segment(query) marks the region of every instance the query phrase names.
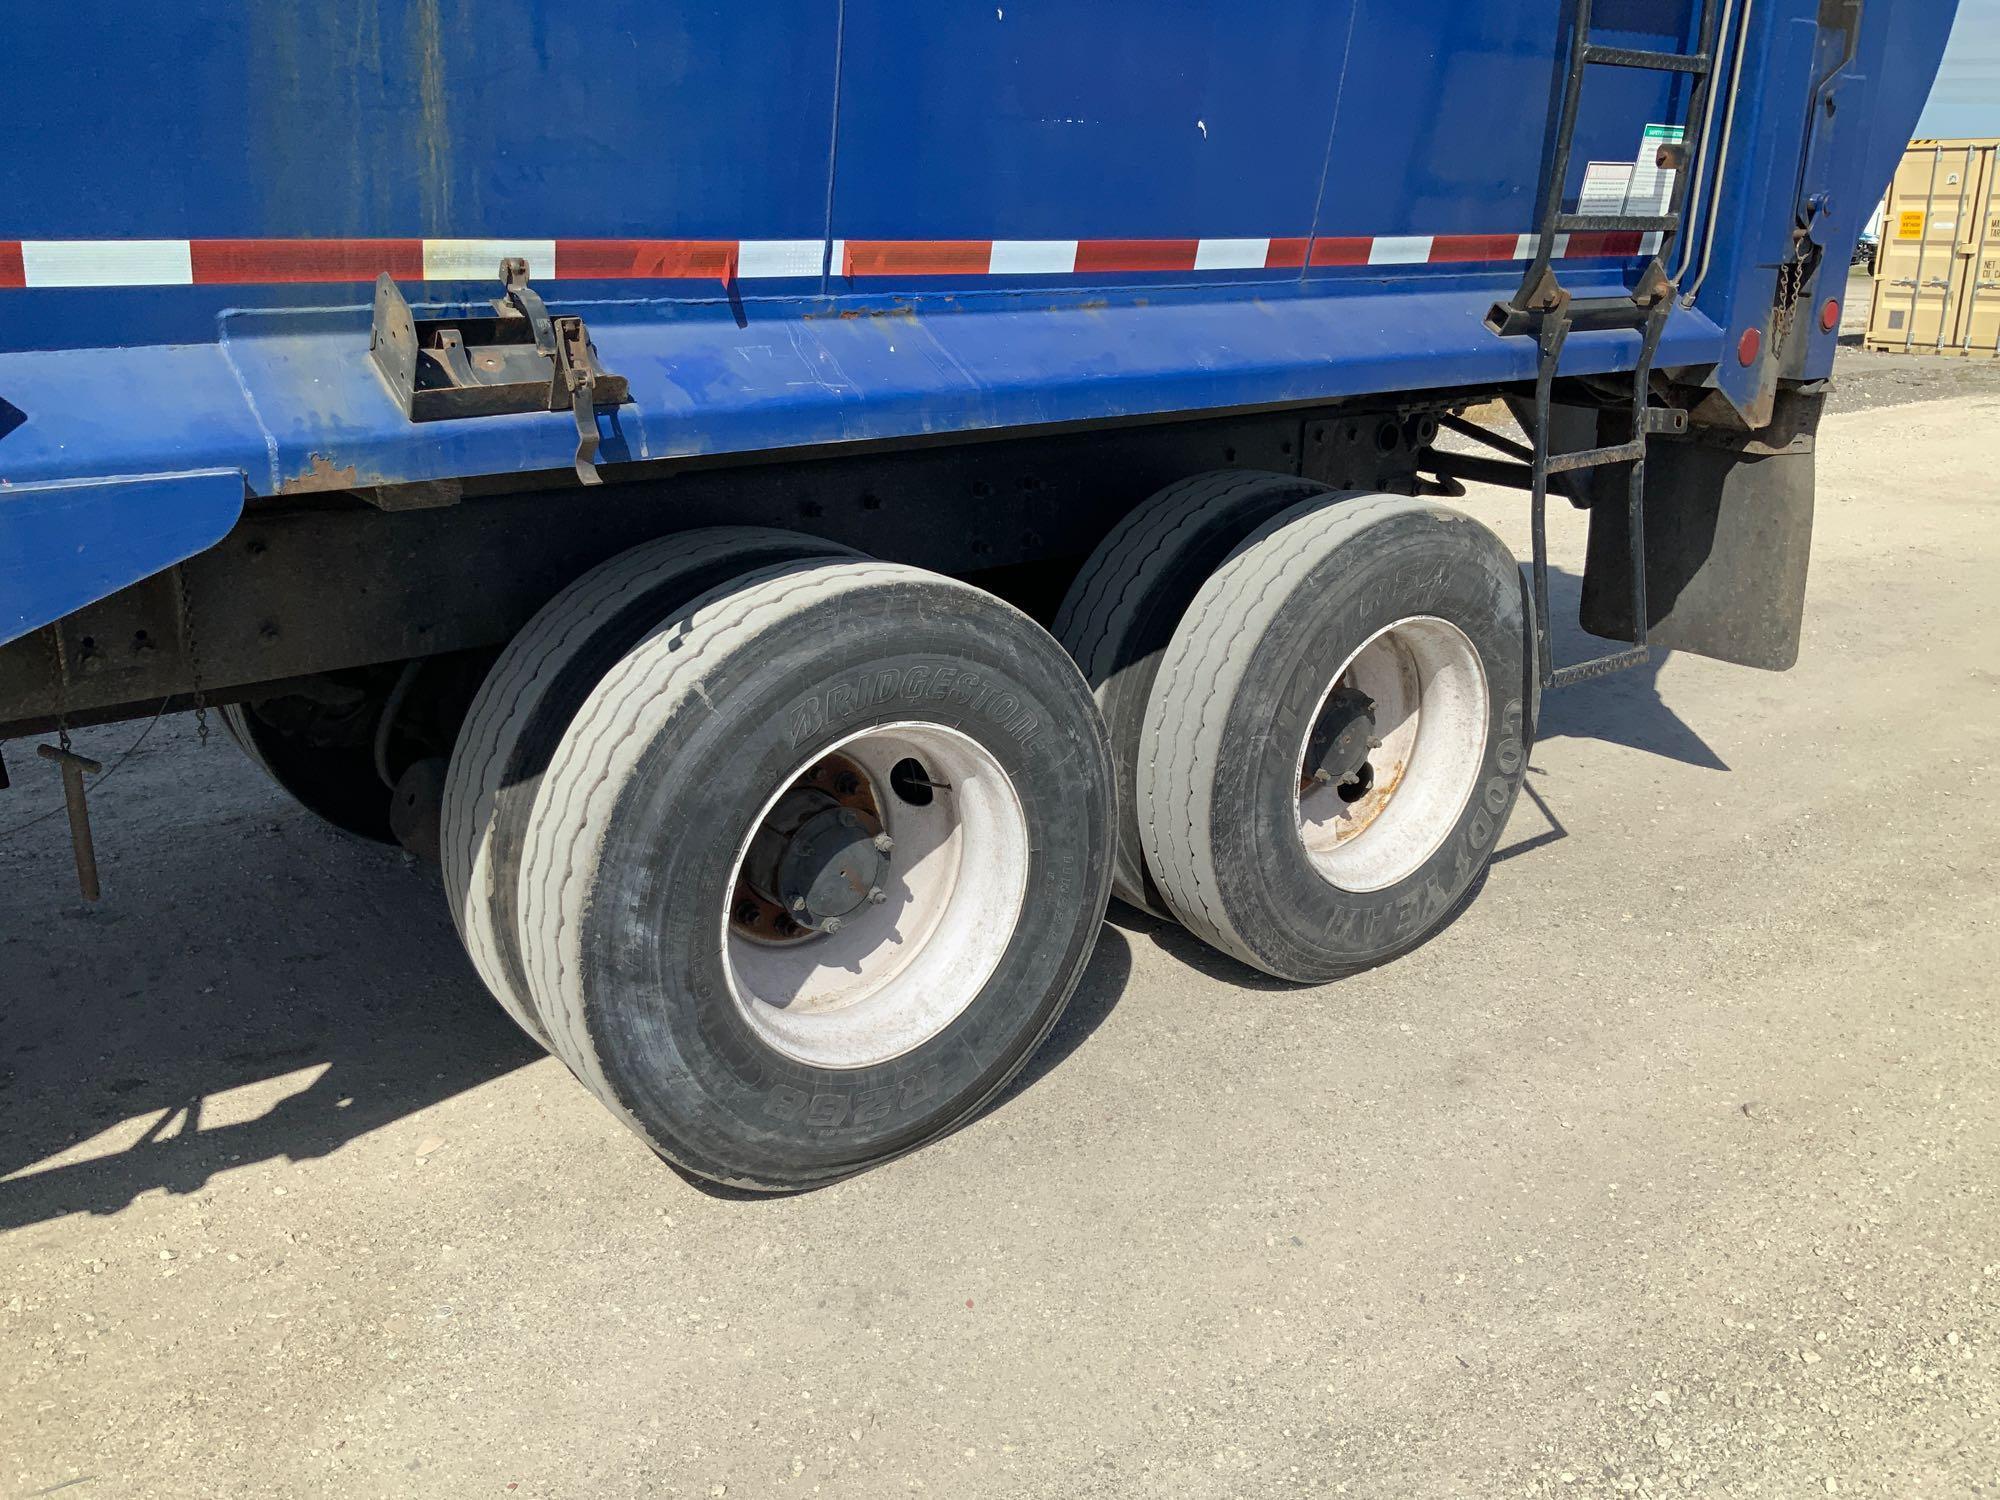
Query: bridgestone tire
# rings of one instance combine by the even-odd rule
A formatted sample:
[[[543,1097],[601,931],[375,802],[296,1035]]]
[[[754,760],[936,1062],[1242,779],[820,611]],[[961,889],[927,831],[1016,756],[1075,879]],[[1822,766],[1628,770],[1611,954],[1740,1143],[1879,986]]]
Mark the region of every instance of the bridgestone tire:
[[[1111,744],[1118,797],[1111,889],[1120,900],[1158,916],[1172,916],[1146,868],[1137,795],[1140,745],[1153,683],[1161,660],[1190,602],[1215,568],[1258,527],[1289,507],[1331,493],[1323,483],[1281,474],[1231,470],[1198,475],[1166,487],[1129,513],[1098,546],[1076,577],[1056,617],[1053,632],[1080,666],[1103,716]]]
[[[539,1044],[549,1047],[546,1027],[534,1010],[521,955],[518,921],[520,867],[535,799],[550,758],[585,698],[634,644],[697,597],[753,569],[805,557],[856,555],[835,543],[778,529],[703,528],[644,543],[597,566],[555,595],[511,641],[485,677],[457,737],[443,799],[441,852],[445,890],[455,923],[478,974],[509,1015]]]
[[[1177,631],[1155,681],[1142,749],[1139,788],[1147,860],[1178,919],[1210,944],[1269,974],[1300,982],[1323,982],[1380,963],[1409,949],[1450,918],[1466,898],[1512,808],[1527,760],[1524,592],[1516,563],[1498,539],[1471,518],[1425,499],[1374,496],[1299,505],[1270,522],[1203,585]],[[1436,798],[1438,842],[1409,872],[1378,888],[1344,889],[1320,873],[1300,829],[1301,759],[1314,716],[1345,662],[1411,620],[1444,622],[1419,627],[1469,644],[1479,667],[1459,670],[1460,704],[1484,704],[1484,719],[1464,714],[1463,800],[1454,818],[1450,795]],[[1415,839],[1405,852],[1414,861],[1429,844]],[[1409,795],[1418,778],[1395,784],[1394,796]]]
[[[246,704],[230,704],[216,711],[226,732],[244,753],[270,780],[316,817],[352,836],[371,842],[394,845],[397,841],[391,826],[392,794],[378,776],[370,750],[318,746],[283,733],[259,720]]]
[[[590,694],[544,775],[523,868],[521,925],[534,997],[559,1057],[662,1155],[689,1172],[736,1187],[785,1192],[830,1182],[922,1145],[967,1119],[1007,1084],[1056,1022],[1091,952],[1107,899],[1111,783],[1103,729],[1076,668],[1041,628],[999,600],[953,580],[891,563],[817,560],[769,568],[709,594],[633,649]],[[976,746],[1011,791],[1020,821],[1018,916],[998,926],[992,963],[940,1029],[895,1055],[854,1068],[813,1065],[772,1043],[737,988],[727,919],[737,861],[764,811],[803,766],[862,736],[911,727]]]

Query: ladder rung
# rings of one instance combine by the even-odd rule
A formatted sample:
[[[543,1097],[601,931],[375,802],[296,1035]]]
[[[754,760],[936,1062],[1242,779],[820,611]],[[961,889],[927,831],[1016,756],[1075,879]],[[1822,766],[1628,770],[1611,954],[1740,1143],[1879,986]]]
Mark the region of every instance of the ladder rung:
[[[1550,455],[1547,461],[1545,472],[1552,475],[1583,469],[1637,461],[1644,457],[1646,445],[1642,438],[1621,444]]]
[[[1651,315],[1651,304],[1639,302],[1629,295],[1624,297],[1577,298],[1568,303],[1567,314],[1573,330],[1586,332],[1619,329],[1643,329]]]
[[[1572,332],[1643,331],[1651,317],[1652,305],[1627,297],[1574,298],[1560,310]],[[1537,334],[1545,319],[1556,315],[1557,309],[1520,308],[1508,302],[1493,305],[1487,315],[1486,324],[1494,333],[1506,336]]]
[[[1554,230],[1558,233],[1581,232],[1661,232],[1677,229],[1681,221],[1678,213],[1654,216],[1564,213],[1556,216]]]
[[[1644,664],[1650,660],[1649,646],[1641,645],[1595,659],[1556,668],[1547,687],[1554,689],[1608,675]]]
[[[1657,71],[1703,74],[1710,70],[1711,59],[1707,53],[1688,54],[1609,46],[1589,42],[1583,49],[1583,62],[1591,64]]]

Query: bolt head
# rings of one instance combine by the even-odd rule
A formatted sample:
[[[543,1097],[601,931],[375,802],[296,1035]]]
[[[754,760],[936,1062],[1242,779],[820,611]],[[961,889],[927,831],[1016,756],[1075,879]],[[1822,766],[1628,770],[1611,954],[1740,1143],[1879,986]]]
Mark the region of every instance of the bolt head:
[[[807,902],[803,896],[795,896],[790,903],[790,910],[794,913],[804,913],[807,908]]]
[[[821,925],[821,930],[829,935],[838,932],[843,926],[842,920],[837,917],[827,917]]]
[[[883,905],[888,899],[886,894],[878,885],[870,888],[867,898],[872,905]]]
[[[876,835],[872,841],[874,847],[878,852],[886,854],[892,851],[894,847],[894,841],[886,832]]]

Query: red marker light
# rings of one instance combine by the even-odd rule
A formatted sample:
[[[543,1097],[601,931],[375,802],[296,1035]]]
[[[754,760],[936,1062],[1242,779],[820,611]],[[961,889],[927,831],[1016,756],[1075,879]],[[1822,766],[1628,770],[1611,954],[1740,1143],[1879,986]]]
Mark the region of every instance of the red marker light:
[[[1762,337],[1760,330],[1753,328],[1744,330],[1737,347],[1737,356],[1741,365],[1747,368],[1756,362],[1761,351]]]
[[[1820,323],[1823,331],[1831,332],[1838,326],[1841,314],[1841,305],[1837,300],[1829,299],[1824,303],[1821,313]]]

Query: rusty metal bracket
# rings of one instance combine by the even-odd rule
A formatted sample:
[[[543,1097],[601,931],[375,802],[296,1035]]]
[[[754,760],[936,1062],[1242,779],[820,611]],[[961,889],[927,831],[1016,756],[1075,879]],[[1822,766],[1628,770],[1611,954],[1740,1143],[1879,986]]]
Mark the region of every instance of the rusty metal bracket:
[[[411,421],[548,411],[571,411],[577,428],[576,472],[584,484],[601,483],[595,460],[601,443],[596,416],[599,406],[614,407],[629,399],[626,379],[602,369],[580,316],[551,314],[541,296],[528,285],[526,261],[510,257],[500,264],[502,296],[494,301],[492,315],[416,320],[396,281],[385,273],[376,282],[370,358]]]
[[[597,377],[587,336],[581,318],[563,317],[555,320],[555,366],[570,395],[571,407],[578,434],[575,466],[581,481],[587,484],[602,483],[594,464],[600,438],[595,411]]]

